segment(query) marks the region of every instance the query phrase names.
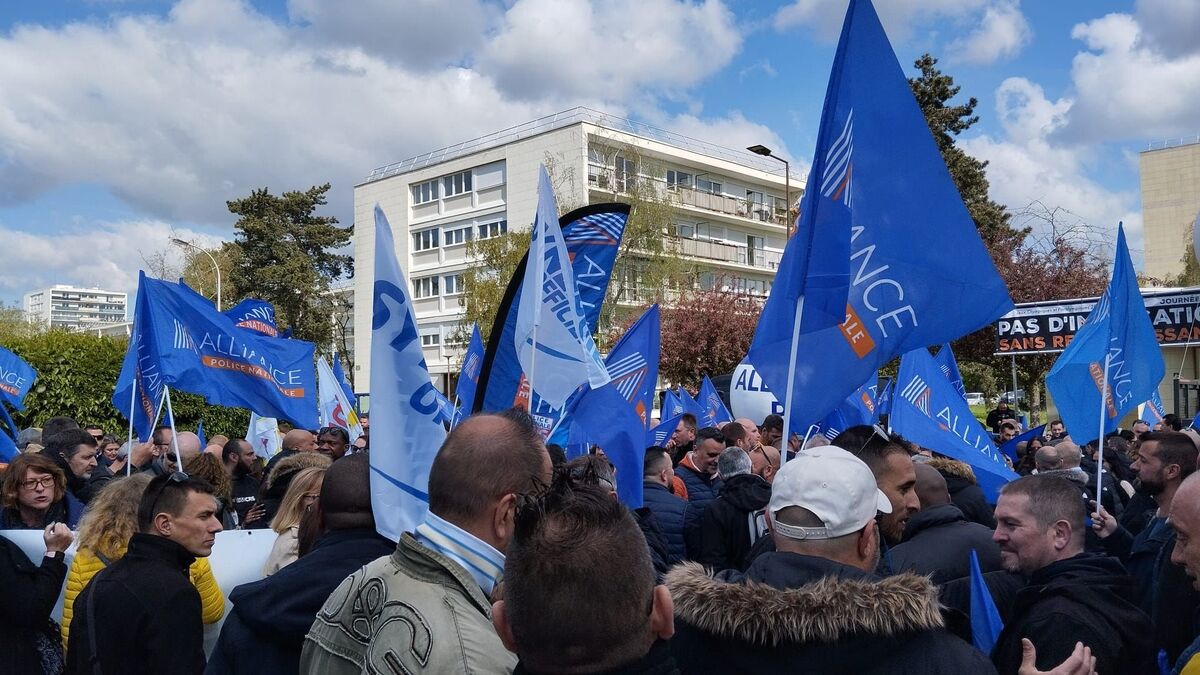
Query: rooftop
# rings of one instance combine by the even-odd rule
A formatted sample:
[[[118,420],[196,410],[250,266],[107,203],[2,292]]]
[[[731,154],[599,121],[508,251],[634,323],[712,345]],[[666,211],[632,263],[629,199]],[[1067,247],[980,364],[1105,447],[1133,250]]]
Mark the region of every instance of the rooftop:
[[[1152,141],[1148,143],[1146,149],[1142,152],[1146,152],[1165,149],[1185,146],[1200,143],[1200,135],[1190,137],[1184,137],[1168,139],[1161,141]]]
[[[733,162],[768,173],[783,176],[785,168],[779,161],[742,150],[732,149],[665,130],[646,124],[581,106],[546,116],[476,138],[419,155],[375,169],[365,178],[365,184],[440,163],[557,129],[583,122],[661,142],[714,158]]]

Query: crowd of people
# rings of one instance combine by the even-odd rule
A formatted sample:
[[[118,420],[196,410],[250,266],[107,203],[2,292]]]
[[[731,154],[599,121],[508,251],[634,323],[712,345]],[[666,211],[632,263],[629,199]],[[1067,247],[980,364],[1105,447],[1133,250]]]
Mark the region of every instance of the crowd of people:
[[[369,435],[352,444],[344,429],[286,430],[281,450],[265,464],[246,440],[214,437],[204,448],[196,434],[159,427],[149,443],[120,444],[101,429],[59,416],[20,437],[24,451],[9,464],[0,483],[3,528],[41,530],[47,552],[38,565],[0,536],[1,671],[19,673],[315,673],[472,672],[499,673],[1184,673],[1200,672],[1200,644],[1193,615],[1200,606],[1200,478],[1194,477],[1200,437],[1140,423],[1101,442],[1077,444],[1059,422],[1018,448],[1020,478],[1005,485],[992,505],[968,466],[876,426],[851,427],[830,440],[784,441],[782,418],[741,419],[707,428],[686,414],[665,446],[645,449],[642,507],[630,510],[617,499],[617,484],[640,477],[618,475],[601,448],[569,460],[561,447],[546,445],[529,415],[516,410],[469,417],[449,433],[429,472],[427,515],[396,543],[377,534],[370,496]],[[260,580],[229,589],[230,610],[208,560],[219,532],[231,528],[272,529],[275,541]],[[982,582],[1004,627],[996,636],[972,619],[972,584]],[[203,626],[224,620],[214,646],[206,656]],[[61,625],[50,618],[65,584]],[[994,419],[998,437],[1012,420]],[[74,541],[76,549],[68,569],[64,554]]]

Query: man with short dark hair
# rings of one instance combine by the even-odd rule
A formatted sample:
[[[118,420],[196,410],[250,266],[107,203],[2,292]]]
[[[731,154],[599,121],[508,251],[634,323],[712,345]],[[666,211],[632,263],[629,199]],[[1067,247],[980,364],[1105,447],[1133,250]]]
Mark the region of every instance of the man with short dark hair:
[[[93,494],[93,487],[90,480],[97,465],[96,449],[97,441],[83,429],[76,428],[62,431],[48,438],[47,443],[40,453],[56,463],[66,476],[68,489],[75,498],[85,505],[89,502]]]
[[[66,416],[55,416],[46,421],[43,425],[42,430],[42,444],[47,445],[54,436],[66,430],[79,429],[79,425],[73,418]]]
[[[725,425],[721,430],[726,448],[736,447],[747,453],[752,446],[751,440],[744,427],[734,421]]]
[[[105,434],[103,429],[100,425],[90,424],[82,428],[96,441],[97,445],[101,442]]]
[[[667,443],[667,449],[671,454],[674,465],[678,465],[686,455],[693,450],[697,432],[697,419],[692,413],[684,413],[681,417],[679,423]]]
[[[848,450],[866,464],[875,476],[878,487],[888,498],[893,508],[880,519],[880,531],[887,545],[896,545],[902,541],[905,528],[910,518],[920,510],[920,502],[915,490],[916,476],[912,461],[903,441],[886,435],[879,427],[862,425],[848,428],[832,440],[832,445]]]
[[[309,552],[265,579],[239,586],[229,593],[233,608],[223,624],[220,637],[208,663],[207,675],[237,674],[263,675],[297,673],[305,637],[315,616],[330,594],[347,577],[363,566],[395,550],[394,543],[376,533],[370,495],[370,471],[366,455],[352,455],[331,465],[324,476],[316,509],[322,532]]]
[[[689,558],[698,558],[701,549],[700,528],[704,512],[719,493],[723,483],[717,473],[717,459],[726,446],[722,432],[713,427],[707,427],[699,430],[692,450],[681,460],[676,468],[675,473],[685,486],[689,504],[685,526],[685,539]]]
[[[196,558],[210,556],[216,535],[223,529],[216,516],[218,504],[210,484],[180,473],[156,477],[149,483],[138,505],[138,532],[131,537],[126,554],[97,573],[76,598],[67,652],[66,673],[93,673],[200,674],[205,669],[201,599],[187,572]]]
[[[673,482],[674,472],[669,454],[662,447],[652,447],[647,450],[644,458],[643,485],[643,502],[653,513],[664,534],[667,546],[667,564],[673,565],[685,559],[687,554],[684,537],[684,526],[688,502],[670,492],[670,488]]]
[[[333,460],[337,460],[344,456],[349,445],[349,434],[344,428],[336,426],[328,426],[319,430],[316,440],[317,441],[316,450]]]
[[[994,671],[985,656],[944,631],[935,589],[929,579],[909,573],[889,578],[875,576],[880,550],[876,513],[891,510],[890,500],[877,488],[873,472],[859,459],[837,446],[806,449],[782,466],[772,486],[769,506],[776,551],[760,554],[743,575],[732,570],[713,576],[696,562],[674,567],[667,579],[675,609],[677,631],[671,647],[682,673],[917,673],[937,675],[985,674]]]
[[[1004,420],[1011,419],[1016,419],[1016,415],[1009,407],[1009,402],[1007,398],[1001,398],[998,403],[996,408],[988,412],[986,419],[986,424],[994,433],[999,434],[1001,425]]]
[[[746,556],[757,540],[767,532],[765,509],[771,497],[771,484],[760,476],[753,473],[750,458],[739,447],[729,447],[718,458],[718,471],[724,483],[719,495],[706,510],[700,527],[701,541],[700,553],[696,560],[715,571],[730,569],[744,570]]]
[[[428,483],[429,511],[414,532],[405,532],[393,553],[361,568],[336,588],[319,611],[304,644],[299,670],[314,675],[354,675],[386,668],[396,672],[445,672],[510,673],[516,661],[500,642],[492,625],[490,598],[503,571],[505,554],[512,537],[517,503],[536,494],[550,481],[551,465],[540,434],[529,415],[516,409],[497,415],[475,415],[462,422],[447,437],[432,463]]]
[[[760,439],[763,445],[779,448],[782,446],[780,442],[783,437],[783,419],[780,415],[774,414],[769,414],[760,426]]]
[[[253,476],[252,472],[256,454],[252,445],[244,439],[232,439],[222,446],[222,460],[230,477],[232,504],[236,514],[238,524],[243,523],[247,513],[256,505],[261,482]]]
[[[1149,424],[1145,420],[1137,419],[1133,424],[1131,428],[1135,442],[1139,440],[1145,434],[1150,433],[1151,429]]]
[[[1064,424],[1061,420],[1053,420],[1048,425],[1049,438],[1052,442],[1066,437],[1067,436]]]
[[[1000,445],[1006,443],[1016,437],[1019,432],[1019,427],[1014,421],[1005,421],[1000,424],[1000,430],[998,435],[997,442]]]
[[[994,539],[999,545],[1005,570],[1022,573],[1029,581],[1017,594],[1010,614],[992,652],[992,660],[1001,673],[1015,673],[1022,661],[1022,639],[1031,640],[1036,648],[1038,669],[1047,670],[1070,656],[1077,641],[1089,646],[1096,658],[1097,673],[1155,673],[1151,621],[1134,603],[1134,583],[1116,558],[1084,552],[1085,509],[1076,484],[1052,474],[1022,477],[1002,487],[995,514],[997,523]]]

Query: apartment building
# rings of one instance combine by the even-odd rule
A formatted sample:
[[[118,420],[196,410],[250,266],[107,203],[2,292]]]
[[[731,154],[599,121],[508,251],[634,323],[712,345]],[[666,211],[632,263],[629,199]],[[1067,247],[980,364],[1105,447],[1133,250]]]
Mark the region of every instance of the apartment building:
[[[70,330],[92,330],[104,327],[109,324],[119,324],[126,321],[127,294],[123,292],[109,291],[96,288],[81,288],[59,284],[49,288],[32,291],[24,295],[24,310],[29,320],[40,319],[52,328],[64,328]]]
[[[466,251],[468,242],[530,229],[536,207],[539,165],[550,165],[561,211],[592,203],[618,201],[634,192],[671,203],[672,224],[663,227],[664,248],[698,269],[691,283],[707,289],[719,285],[766,298],[787,237],[788,204],[797,202],[804,186],[800,176],[785,177],[784,165],[772,157],[726,148],[583,107],[576,108],[375,169],[354,191],[355,305],[370,308],[374,273],[374,204],[380,204],[393,227],[397,258],[407,274],[426,361],[435,384],[444,391],[459,368],[463,345],[455,342],[464,312],[460,304],[463,271],[475,263]],[[370,313],[360,312],[355,315],[355,368],[361,375],[369,371]],[[624,266],[620,302],[631,306],[643,303],[652,290],[640,285],[637,265]],[[357,387],[366,392],[365,377]]]
[[[1175,139],[1151,144],[1148,149],[1139,154],[1140,182],[1144,230],[1145,274],[1160,280],[1183,273],[1185,256],[1193,255],[1185,242],[1200,212],[1200,136],[1191,138]]]

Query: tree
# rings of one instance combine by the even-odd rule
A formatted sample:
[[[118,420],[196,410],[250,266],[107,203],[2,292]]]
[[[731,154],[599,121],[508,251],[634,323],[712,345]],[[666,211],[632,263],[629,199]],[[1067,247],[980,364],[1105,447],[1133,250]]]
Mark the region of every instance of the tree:
[[[24,338],[43,333],[47,330],[46,322],[39,317],[26,315],[25,311],[20,306],[0,306],[0,344],[7,345],[11,339]]]
[[[456,334],[456,341],[464,344],[470,340],[472,324],[478,324],[482,339],[487,342],[506,289],[530,243],[530,234],[525,231],[509,231],[498,236],[482,239],[476,238],[469,241],[466,247],[467,256],[476,262],[465,269],[462,274],[463,290],[458,302],[464,309],[463,320]]]
[[[682,384],[693,391],[697,390],[705,374],[719,374],[731,372],[746,355],[761,311],[761,305],[754,297],[746,294],[722,289],[719,283],[715,290],[696,290],[685,292],[680,300],[662,309],[660,375],[669,383]]]
[[[315,215],[316,208],[326,204],[326,194],[331,186],[327,183],[304,191],[290,191],[276,197],[266,188],[255,190],[248,197],[227,202],[230,212],[238,216],[235,242],[242,252],[232,276],[235,292],[240,296],[254,296],[274,304],[279,327],[291,326],[295,338],[313,342],[322,350],[328,350],[332,342],[333,324],[331,318],[334,303],[328,291],[333,280],[353,276],[353,255],[336,252],[350,243],[352,228],[338,227],[336,217]]]

